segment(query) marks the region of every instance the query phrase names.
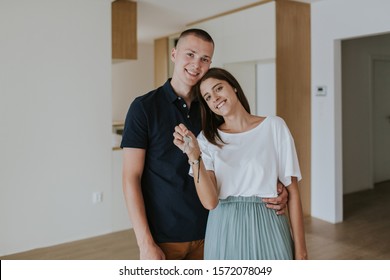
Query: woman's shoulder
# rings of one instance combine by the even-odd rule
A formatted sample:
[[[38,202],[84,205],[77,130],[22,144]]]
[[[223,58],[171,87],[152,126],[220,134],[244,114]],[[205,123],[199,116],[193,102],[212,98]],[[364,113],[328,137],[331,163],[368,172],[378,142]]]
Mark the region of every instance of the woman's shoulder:
[[[209,142],[204,134],[204,131],[203,130],[198,134],[197,139],[199,144],[204,147],[208,145],[209,143]]]
[[[271,115],[266,117],[268,118],[268,119],[275,122],[284,122],[283,118],[277,115]]]
[[[285,121],[282,117],[276,116],[268,116],[267,119],[268,119],[268,123],[270,127],[272,130],[280,132],[289,130],[289,129]]]
[[[219,149],[219,147],[209,142],[209,141],[206,137],[203,131],[203,130],[198,134],[197,139],[197,140],[201,149],[206,150],[204,149],[211,150]]]
[[[286,125],[286,123],[282,117],[274,115],[270,115],[272,116],[267,116],[266,118],[267,122],[268,122],[273,125],[284,125],[282,126]]]

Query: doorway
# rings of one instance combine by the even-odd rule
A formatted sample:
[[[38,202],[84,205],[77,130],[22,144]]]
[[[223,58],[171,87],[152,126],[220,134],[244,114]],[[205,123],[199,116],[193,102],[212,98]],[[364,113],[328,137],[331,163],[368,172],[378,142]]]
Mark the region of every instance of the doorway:
[[[373,56],[371,64],[372,66],[372,112],[373,127],[372,144],[373,153],[372,162],[373,180],[374,184],[390,181],[390,56]]]
[[[379,35],[342,41],[342,102],[343,180],[343,195],[375,188],[375,184],[390,180],[390,78],[390,34]]]

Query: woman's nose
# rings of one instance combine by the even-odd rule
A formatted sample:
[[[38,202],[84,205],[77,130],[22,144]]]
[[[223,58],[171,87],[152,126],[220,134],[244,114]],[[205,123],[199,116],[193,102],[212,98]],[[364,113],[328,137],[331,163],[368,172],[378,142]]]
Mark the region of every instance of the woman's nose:
[[[213,103],[216,103],[219,99],[219,98],[218,94],[215,94],[215,92],[212,96]]]

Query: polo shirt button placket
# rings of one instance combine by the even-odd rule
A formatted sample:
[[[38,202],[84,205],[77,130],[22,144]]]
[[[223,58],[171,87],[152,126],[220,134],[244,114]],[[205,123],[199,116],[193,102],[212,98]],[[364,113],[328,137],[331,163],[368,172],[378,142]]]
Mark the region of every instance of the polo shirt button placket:
[[[187,119],[191,118],[190,117],[188,109],[186,113]],[[183,108],[187,108],[187,104],[186,106],[185,102],[182,106]]]

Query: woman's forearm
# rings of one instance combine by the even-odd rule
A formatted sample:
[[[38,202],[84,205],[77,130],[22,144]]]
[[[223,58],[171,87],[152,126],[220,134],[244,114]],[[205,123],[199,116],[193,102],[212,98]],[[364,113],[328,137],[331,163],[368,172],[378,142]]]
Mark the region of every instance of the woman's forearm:
[[[295,252],[295,259],[307,259],[307,251],[305,239],[304,223],[302,207],[301,202],[297,180],[293,176],[291,185],[287,187],[289,194],[288,211],[292,230],[292,234],[294,242]]]

